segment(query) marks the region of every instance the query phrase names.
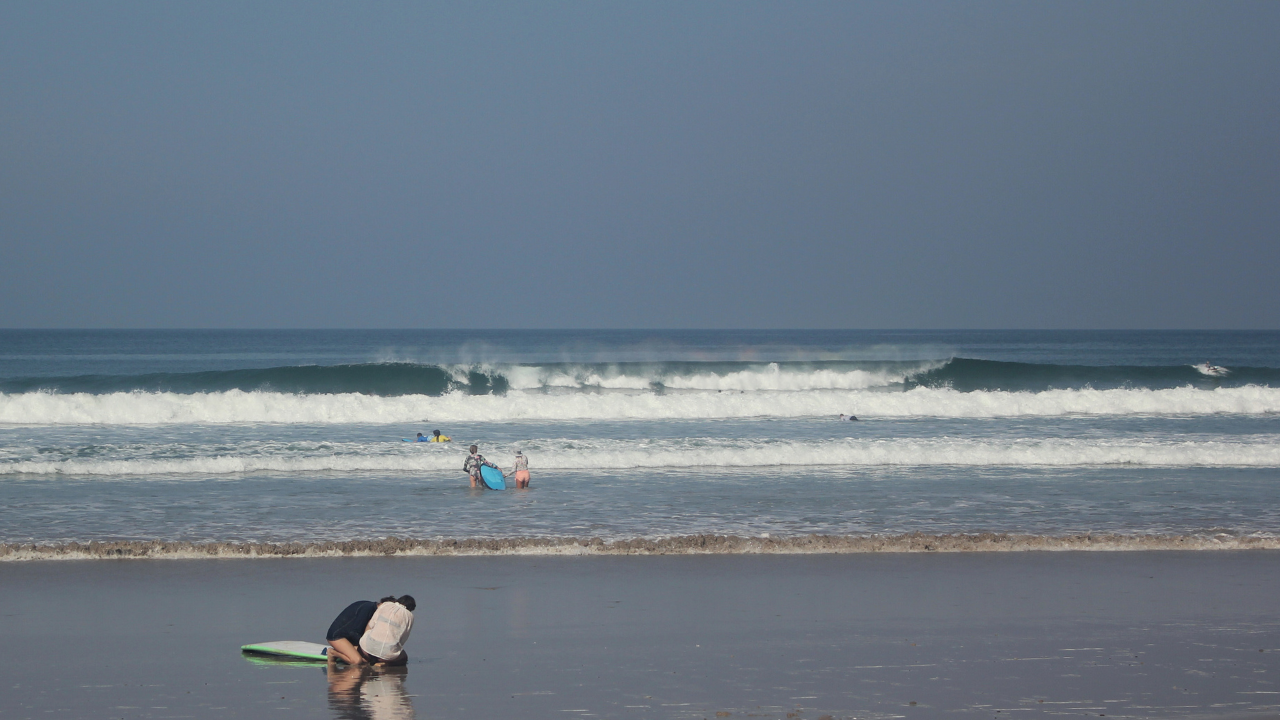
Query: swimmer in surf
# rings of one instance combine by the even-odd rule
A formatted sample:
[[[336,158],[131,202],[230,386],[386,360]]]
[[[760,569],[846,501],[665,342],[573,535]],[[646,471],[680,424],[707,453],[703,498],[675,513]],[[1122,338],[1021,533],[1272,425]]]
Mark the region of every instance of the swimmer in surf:
[[[858,419],[857,417],[852,415],[848,415],[841,413],[838,419],[841,421],[857,421]]]
[[[464,463],[463,471],[469,474],[471,487],[475,488],[478,486],[486,489],[490,489],[483,479],[481,472],[482,466],[488,466],[500,470],[500,468],[486,460],[478,451],[478,445],[471,445],[469,449],[470,453]]]
[[[451,438],[447,436],[442,435],[440,430],[437,429],[433,431],[433,436],[427,441],[439,443],[444,442],[450,442]]]

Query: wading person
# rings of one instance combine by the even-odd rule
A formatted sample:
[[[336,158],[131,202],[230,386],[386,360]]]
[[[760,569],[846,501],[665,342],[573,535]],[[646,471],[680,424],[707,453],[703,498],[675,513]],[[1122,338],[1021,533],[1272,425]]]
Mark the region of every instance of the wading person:
[[[530,474],[528,468],[528,459],[521,451],[517,451],[515,455],[514,478],[517,488],[529,488]]]
[[[474,488],[478,486],[486,489],[490,489],[488,485],[484,482],[480,468],[486,466],[501,470],[500,468],[487,460],[479,453],[477,445],[471,445],[469,449],[470,454],[465,461],[463,470],[469,474],[471,487]]]

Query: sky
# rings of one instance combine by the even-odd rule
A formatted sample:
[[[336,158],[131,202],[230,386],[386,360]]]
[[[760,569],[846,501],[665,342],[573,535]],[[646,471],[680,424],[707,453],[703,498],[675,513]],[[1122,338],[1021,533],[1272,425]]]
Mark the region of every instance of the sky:
[[[0,4],[0,328],[1280,328],[1280,2],[526,2],[522,3],[66,2],[14,0]]]

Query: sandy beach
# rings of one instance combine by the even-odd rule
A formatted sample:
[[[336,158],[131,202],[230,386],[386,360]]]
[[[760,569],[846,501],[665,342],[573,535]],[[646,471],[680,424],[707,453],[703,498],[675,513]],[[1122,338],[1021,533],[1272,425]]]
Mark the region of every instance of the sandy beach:
[[[523,717],[713,718],[718,717],[891,718],[1042,716],[1053,717],[1238,718],[1279,716],[1280,688],[1276,683],[1280,628],[1273,611],[1280,588],[1280,553],[1175,551],[666,557],[471,557],[11,562],[0,564],[0,606],[5,616],[3,642],[10,650],[0,717],[227,718],[231,717],[440,718]],[[323,666],[266,662],[240,655],[244,643],[289,639],[322,641],[326,626],[348,601],[392,593],[411,593],[419,599],[408,667],[399,673],[328,672]]]

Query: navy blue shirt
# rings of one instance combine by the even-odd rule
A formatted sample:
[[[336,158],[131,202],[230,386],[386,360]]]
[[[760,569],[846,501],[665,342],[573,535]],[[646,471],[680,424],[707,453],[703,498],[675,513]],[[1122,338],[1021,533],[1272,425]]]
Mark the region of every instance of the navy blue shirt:
[[[326,640],[345,639],[357,646],[376,610],[378,603],[370,601],[356,601],[345,608],[331,625],[326,636]]]

